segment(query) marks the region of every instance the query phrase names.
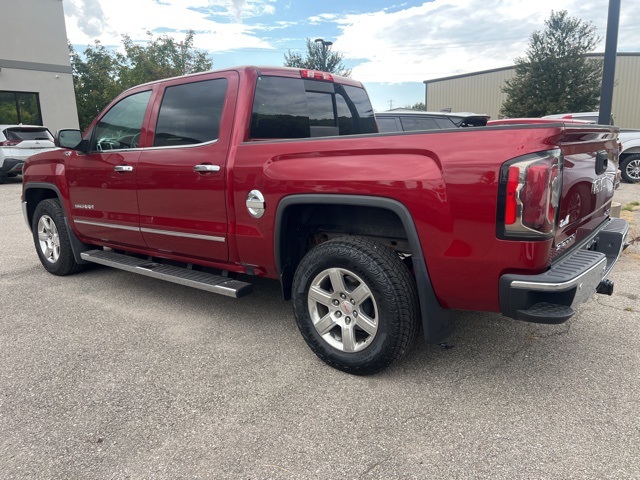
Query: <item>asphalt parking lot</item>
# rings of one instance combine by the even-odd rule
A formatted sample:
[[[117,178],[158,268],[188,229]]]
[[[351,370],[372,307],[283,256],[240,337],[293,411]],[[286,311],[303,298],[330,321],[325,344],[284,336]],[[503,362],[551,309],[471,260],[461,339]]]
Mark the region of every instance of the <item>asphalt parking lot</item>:
[[[348,376],[325,365],[310,352],[296,329],[290,304],[282,301],[277,283],[258,280],[254,294],[239,301],[107,268],[95,268],[67,278],[49,275],[40,265],[20,208],[20,179],[10,179],[0,190],[0,479],[162,479],[231,478],[256,479],[536,478],[553,479],[585,478],[640,479],[640,253],[636,245],[626,251],[610,278],[616,282],[614,296],[592,298],[571,321],[557,327],[522,323],[491,314],[455,313],[456,331],[449,341],[454,348],[444,349],[419,342],[408,355],[381,374],[369,377]],[[623,185],[619,195],[624,205],[640,198],[640,185]],[[640,212],[623,211],[636,222]]]

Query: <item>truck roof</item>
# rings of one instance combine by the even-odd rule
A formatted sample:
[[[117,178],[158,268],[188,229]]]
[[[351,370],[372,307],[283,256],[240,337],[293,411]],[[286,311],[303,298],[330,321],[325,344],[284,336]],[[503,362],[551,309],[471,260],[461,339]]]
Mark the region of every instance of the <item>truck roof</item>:
[[[304,78],[301,72],[325,73],[313,70],[289,67],[267,66],[261,66],[245,65],[194,73],[173,77],[169,77],[137,85],[126,90],[126,91],[143,86],[152,85],[181,78],[189,78],[208,75],[212,73],[230,71],[236,71],[240,73],[248,70],[252,70],[256,71],[258,75],[287,77],[294,78]],[[329,76],[332,82],[359,87],[363,87],[362,83],[347,77],[337,75],[331,73]],[[309,79],[314,77],[305,77]]]

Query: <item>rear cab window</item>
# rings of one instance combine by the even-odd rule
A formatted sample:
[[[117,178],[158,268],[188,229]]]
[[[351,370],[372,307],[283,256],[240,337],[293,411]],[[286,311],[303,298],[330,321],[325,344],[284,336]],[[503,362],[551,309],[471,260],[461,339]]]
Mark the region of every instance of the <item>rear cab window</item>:
[[[53,141],[53,137],[47,128],[41,127],[12,127],[4,130],[3,133],[6,140],[13,141],[38,140],[44,140]]]
[[[260,76],[257,81],[252,112],[250,135],[250,139],[287,139],[374,133],[378,131],[370,101],[363,88],[331,82],[308,79],[289,78],[272,76]]]

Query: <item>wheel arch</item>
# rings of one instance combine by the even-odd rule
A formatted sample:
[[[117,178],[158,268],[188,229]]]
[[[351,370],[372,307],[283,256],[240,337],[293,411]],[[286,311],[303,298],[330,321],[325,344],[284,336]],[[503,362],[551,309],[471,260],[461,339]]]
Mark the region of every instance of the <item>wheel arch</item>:
[[[626,182],[637,184],[640,180],[638,177],[638,172],[637,167],[640,162],[640,153],[629,153],[631,154],[626,154],[620,157],[620,162],[619,166],[623,180]],[[631,162],[634,162],[634,167],[633,165],[629,171],[629,169]]]
[[[23,200],[22,204],[24,217],[29,229],[32,230],[33,217],[37,205],[44,200],[49,199],[56,199],[59,201],[64,213],[64,219],[68,234],[74,258],[78,264],[86,264],[87,262],[81,258],[81,252],[91,249],[91,247],[78,239],[72,228],[63,198],[60,191],[57,186],[49,183],[31,182],[24,186]]]
[[[23,211],[26,222],[30,230],[32,227],[33,215],[38,204],[42,201],[48,199],[59,199],[64,211],[65,204],[62,200],[62,196],[59,190],[55,185],[47,183],[32,183],[30,182],[24,186],[23,201]]]
[[[620,159],[622,159],[628,156],[635,154],[640,154],[640,145],[636,145],[622,150],[620,154]]]
[[[430,279],[419,236],[411,214],[405,205],[393,199],[371,196],[331,194],[302,194],[287,196],[281,200],[277,207],[274,230],[274,257],[277,271],[280,278],[283,294],[286,299],[290,298],[294,272],[298,264],[306,252],[303,242],[306,238],[306,221],[318,211],[322,211],[321,216],[326,216],[332,212],[340,212],[338,225],[348,227],[344,234],[353,234],[348,229],[349,225],[344,223],[350,212],[368,211],[380,214],[381,226],[376,221],[376,228],[389,232],[397,232],[397,227],[401,227],[409,245],[416,282],[425,337],[431,343],[440,342],[452,332],[451,324],[447,310],[442,308],[437,299]]]

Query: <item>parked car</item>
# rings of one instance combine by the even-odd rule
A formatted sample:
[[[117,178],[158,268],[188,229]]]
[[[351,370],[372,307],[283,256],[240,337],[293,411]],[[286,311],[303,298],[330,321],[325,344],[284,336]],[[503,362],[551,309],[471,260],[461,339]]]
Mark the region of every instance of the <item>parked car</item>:
[[[524,124],[530,125],[535,124],[541,125],[543,124],[558,123],[580,125],[594,125],[593,121],[574,119],[559,119],[561,118],[555,119],[531,117],[524,117],[520,118],[505,118],[487,121],[487,126],[511,125]]]
[[[564,113],[547,115],[540,118],[547,119],[565,119],[580,120],[591,123],[599,123],[599,111],[593,112],[586,112],[568,113]],[[613,116],[611,116],[609,124],[612,125],[614,124]]]
[[[464,112],[457,112],[453,113],[445,112],[434,112],[406,109],[395,109],[375,114],[379,130],[381,132],[417,131],[421,130],[444,129],[467,127],[485,126],[490,118],[489,115]]]
[[[636,183],[640,182],[640,130],[626,130],[622,129],[619,134],[619,166],[621,178],[626,182],[631,183]],[[487,121],[488,126],[523,124],[541,124],[554,121],[560,121],[566,124],[596,124],[598,121],[598,112],[580,112],[582,113],[548,115],[540,118],[510,118]],[[613,117],[610,122],[613,124]]]
[[[599,112],[595,111],[596,112],[588,112],[568,113],[564,113],[548,115],[543,116],[540,118],[547,119],[576,119],[590,122],[591,123],[598,123]]]
[[[621,146],[619,163],[622,179],[629,183],[640,183],[640,130],[633,131],[629,130],[620,132],[619,139]]]
[[[29,156],[55,148],[53,137],[50,132],[46,127],[31,125],[0,125],[0,184],[5,183],[8,177],[14,177],[22,173],[22,169],[25,161]]]

